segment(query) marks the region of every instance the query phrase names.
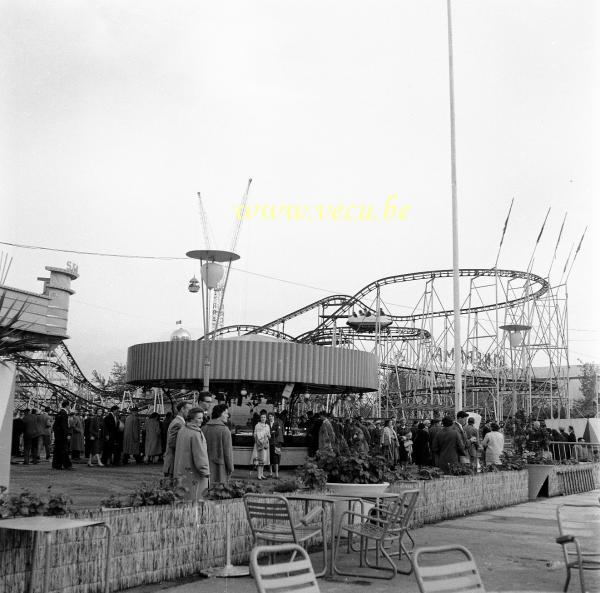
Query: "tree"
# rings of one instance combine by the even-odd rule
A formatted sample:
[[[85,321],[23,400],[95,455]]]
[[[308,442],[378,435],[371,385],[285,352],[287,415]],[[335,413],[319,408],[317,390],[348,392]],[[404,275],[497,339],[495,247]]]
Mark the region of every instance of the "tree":
[[[577,400],[578,410],[583,417],[595,417],[597,410],[597,378],[598,368],[596,364],[592,363],[584,363],[582,366],[582,373],[580,390],[582,394],[582,398]]]
[[[126,365],[115,361],[110,372],[108,379],[106,378],[95,370],[92,371],[92,380],[97,386],[106,391],[122,392],[130,388],[126,382],[126,377],[127,369]]]

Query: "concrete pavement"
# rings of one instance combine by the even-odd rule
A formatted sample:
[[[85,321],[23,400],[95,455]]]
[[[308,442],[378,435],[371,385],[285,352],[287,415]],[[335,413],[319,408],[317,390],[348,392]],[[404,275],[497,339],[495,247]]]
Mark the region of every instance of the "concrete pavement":
[[[558,532],[556,520],[556,507],[567,502],[598,503],[600,490],[586,493],[548,499],[543,499],[497,510],[488,511],[415,529],[413,533],[417,547],[459,543],[465,546],[473,553],[487,591],[532,591],[550,593],[562,591],[566,572],[562,564],[562,552],[560,546],[554,542]],[[332,579],[318,579],[322,593],[352,593],[364,588],[379,593],[419,593],[414,575],[398,575],[392,580],[370,579],[366,577],[336,577]],[[158,591],[173,593],[248,593],[256,590],[253,580],[249,577],[233,579],[197,578],[182,584],[164,583],[131,589],[131,593],[148,593]],[[586,575],[589,592],[600,591],[600,574],[587,571]],[[357,553],[342,557],[344,565],[358,567],[358,557]],[[578,575],[574,572],[569,589],[570,593],[580,593]],[[311,555],[315,566],[321,566],[321,558],[318,552]]]

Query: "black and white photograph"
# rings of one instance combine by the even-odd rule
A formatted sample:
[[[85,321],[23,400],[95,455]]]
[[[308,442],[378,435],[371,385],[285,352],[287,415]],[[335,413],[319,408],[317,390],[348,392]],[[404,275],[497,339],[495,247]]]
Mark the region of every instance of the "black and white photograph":
[[[0,1],[0,592],[4,593],[353,593],[366,587],[378,592],[592,593],[600,591],[600,166],[600,4],[594,0],[261,0],[214,2],[203,0],[4,0]]]

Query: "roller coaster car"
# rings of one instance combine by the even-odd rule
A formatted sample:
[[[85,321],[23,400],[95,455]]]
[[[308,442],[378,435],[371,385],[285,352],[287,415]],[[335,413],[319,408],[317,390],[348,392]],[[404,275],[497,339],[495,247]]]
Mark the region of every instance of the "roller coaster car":
[[[384,329],[388,327],[392,324],[392,319],[385,315],[375,315],[367,316],[364,315],[360,316],[349,316],[346,325],[358,332],[376,332],[378,324],[380,329]]]

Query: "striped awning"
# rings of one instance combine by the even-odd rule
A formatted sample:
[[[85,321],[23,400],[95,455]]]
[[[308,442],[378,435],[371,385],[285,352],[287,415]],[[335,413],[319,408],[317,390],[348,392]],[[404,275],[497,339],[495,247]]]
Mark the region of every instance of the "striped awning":
[[[232,384],[243,382],[283,385],[290,382],[301,386],[308,392],[338,393],[343,391],[360,392],[378,390],[378,369],[375,354],[355,350],[279,341],[222,339],[214,341],[209,375],[211,383]],[[127,382],[136,385],[150,386],[198,388],[202,383],[205,352],[210,342],[186,340],[177,341],[144,343],[132,346],[128,349],[127,370]]]

